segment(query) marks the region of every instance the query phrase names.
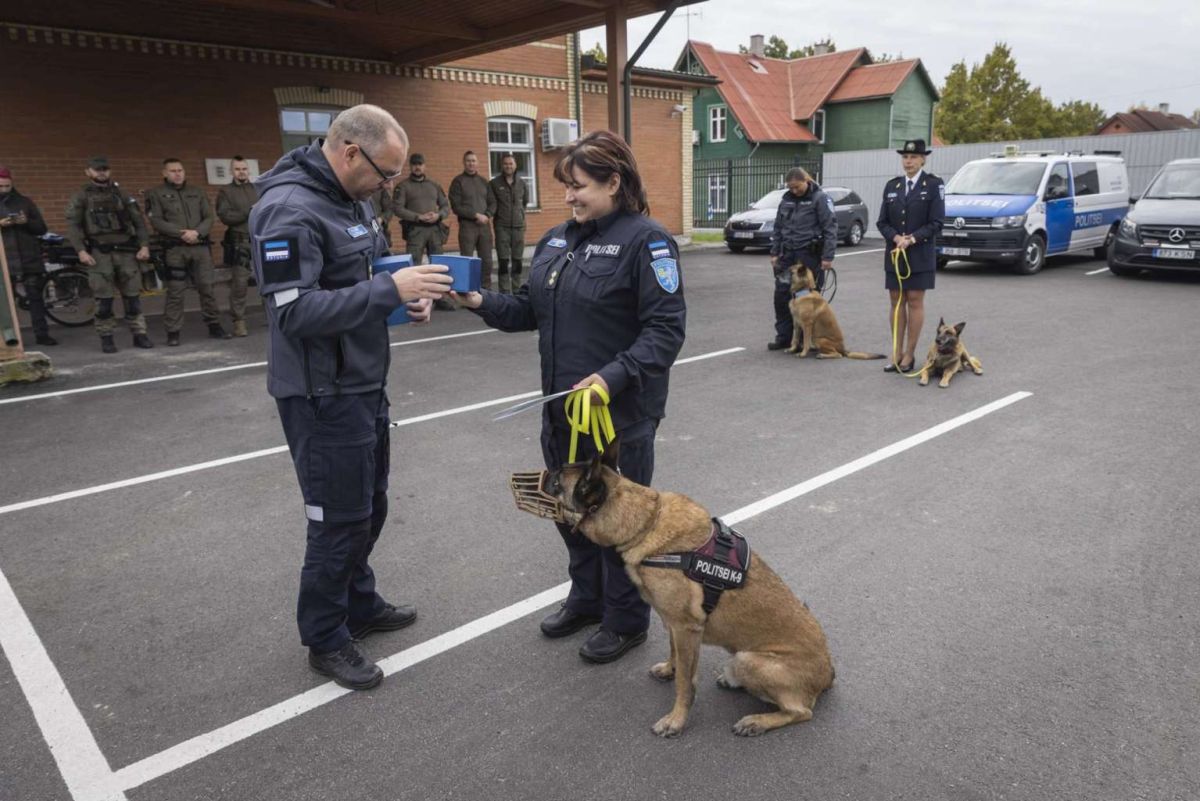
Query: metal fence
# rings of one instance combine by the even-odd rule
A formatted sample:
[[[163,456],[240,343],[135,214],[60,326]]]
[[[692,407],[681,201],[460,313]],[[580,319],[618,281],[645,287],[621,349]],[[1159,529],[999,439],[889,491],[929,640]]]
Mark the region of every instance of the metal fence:
[[[737,159],[700,160],[693,163],[693,225],[697,228],[722,228],[730,215],[746,209],[750,204],[769,192],[784,186],[784,178],[789,170],[797,166],[803,167],[820,183],[821,163],[818,159],[796,157],[792,160],[760,161]]]
[[[957,145],[938,148],[928,157],[927,169],[947,181],[967,162],[1003,151],[1005,144],[1017,144],[1022,151],[1082,152],[1119,151],[1126,162],[1133,196],[1140,195],[1159,168],[1173,159],[1200,156],[1200,129],[1175,131],[1027,140],[1010,143],[1000,142]],[[874,224],[885,181],[900,175],[900,158],[893,149],[825,153],[823,164],[827,185],[848,187],[858,193],[867,205],[870,215],[868,235],[878,237]]]

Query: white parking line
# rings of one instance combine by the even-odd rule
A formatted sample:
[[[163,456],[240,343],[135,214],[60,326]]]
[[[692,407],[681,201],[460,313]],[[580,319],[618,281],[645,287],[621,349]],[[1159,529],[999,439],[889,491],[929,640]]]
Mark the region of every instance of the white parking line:
[[[1085,273],[1085,275],[1089,276],[1110,271],[1107,266],[1106,267],[1091,271]]]
[[[284,445],[245,453],[122,480],[1,506],[0,515],[15,512],[156,481],[249,460],[287,452],[288,448]],[[498,405],[507,404],[540,395],[540,390],[490,400],[395,421],[390,425],[395,428],[469,412]],[[678,360],[675,364],[681,365],[742,351],[741,346]]]
[[[210,732],[193,738],[118,770],[115,775],[122,789],[129,790],[198,761],[235,743],[315,709],[351,692],[330,682]],[[1006,407],[1032,395],[1023,390],[942,423],[813,478],[722,516],[729,525],[746,520]],[[566,582],[381,660],[379,664],[386,675],[392,675],[474,639],[565,598],[570,587]]]
[[[92,386],[54,392],[37,394],[5,399],[0,399],[0,405],[11,404],[56,397],[60,397],[77,394],[193,377],[266,366],[268,362],[262,361],[182,373]],[[495,333],[495,329],[485,329],[413,340],[407,340],[390,343],[390,347],[399,347],[490,333]]]

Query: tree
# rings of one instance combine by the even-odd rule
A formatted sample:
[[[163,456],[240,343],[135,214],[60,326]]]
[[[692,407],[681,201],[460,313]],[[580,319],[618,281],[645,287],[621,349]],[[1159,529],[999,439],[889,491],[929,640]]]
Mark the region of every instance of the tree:
[[[778,36],[772,35],[767,41],[764,47],[764,56],[779,59],[795,59],[808,57],[816,54],[816,48],[822,46],[826,47],[826,52],[836,52],[836,45],[830,37],[817,41],[798,49],[789,49],[787,42]],[[744,54],[749,53],[748,47],[739,44],[739,53]]]
[[[1021,76],[1009,47],[1004,42],[998,42],[982,63],[973,64],[969,72],[963,60],[952,66],[941,92],[942,97],[935,122],[936,133],[947,143],[982,142],[1087,134],[1093,132],[1106,115],[1096,104],[1075,100],[1055,106],[1037,87],[1033,87]]]
[[[606,64],[606,55],[604,50],[599,42],[596,42],[593,48],[584,52],[582,55],[587,56],[591,56],[597,64]]]

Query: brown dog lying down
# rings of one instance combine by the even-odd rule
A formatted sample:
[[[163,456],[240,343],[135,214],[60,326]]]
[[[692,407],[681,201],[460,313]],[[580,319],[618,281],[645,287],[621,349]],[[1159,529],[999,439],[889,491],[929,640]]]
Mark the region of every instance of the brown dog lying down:
[[[931,345],[924,364],[920,370],[919,385],[927,386],[931,373],[938,372],[941,376],[939,387],[944,388],[948,387],[953,375],[961,369],[970,369],[977,375],[983,375],[982,366],[980,361],[968,353],[961,341],[961,334],[965,326],[965,321],[952,326],[945,324],[944,319],[939,319],[935,340]]]
[[[810,719],[816,698],[833,684],[834,672],[822,628],[807,608],[756,553],[741,568],[742,587],[721,592],[711,613],[705,612],[705,587],[682,570],[642,564],[646,558],[696,551],[711,541],[716,525],[704,508],[681,494],[657,491],[623,478],[616,470],[619,444],[614,441],[602,456],[543,475],[545,501],[558,504],[562,519],[597,544],[615,547],[622,554],[629,575],[669,629],[671,653],[666,661],[652,666],[651,674],[662,681],[675,679],[674,707],[652,727],[663,738],[678,735],[684,727],[694,698],[701,642],[723,647],[733,655],[717,678],[718,686],[730,689],[741,688],[778,707],[778,711],[743,716],[732,729],[738,735],[751,736]],[[713,571],[711,559],[703,570]]]
[[[791,290],[793,297],[789,302],[793,323],[793,336],[791,344],[786,353],[796,353],[799,358],[807,357],[810,349],[814,347],[818,350],[817,358],[884,359],[885,355],[847,351],[843,335],[830,305],[815,289],[815,282],[811,273],[802,263],[796,263],[791,269]],[[801,334],[804,343],[801,349]]]

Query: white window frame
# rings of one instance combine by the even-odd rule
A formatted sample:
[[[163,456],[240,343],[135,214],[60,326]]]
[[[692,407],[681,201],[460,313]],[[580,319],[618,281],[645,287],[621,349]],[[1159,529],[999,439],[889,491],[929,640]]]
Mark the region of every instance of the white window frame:
[[[278,110],[278,118],[285,151],[289,151],[295,147],[295,143],[289,143],[289,138],[306,137],[309,145],[326,135],[328,129],[320,130],[312,128],[309,119],[310,114],[328,114],[331,122],[344,109],[336,106],[324,106],[308,104],[297,104],[299,105],[280,106]],[[284,127],[284,116],[285,112],[305,113],[305,129],[290,129]]]
[[[816,136],[820,143],[824,144],[826,136],[826,114],[824,109],[818,109],[814,113],[812,118],[809,123],[809,128],[811,133]]]
[[[708,204],[711,214],[726,214],[728,211],[728,183],[726,175],[709,175],[708,188]],[[715,196],[716,202],[713,201]]]
[[[518,177],[525,181],[528,190],[527,209],[538,208],[537,163],[537,152],[535,148],[536,125],[534,121],[527,118],[510,116],[487,117],[485,135],[488,145],[488,170],[491,174],[493,156],[501,156],[506,153],[519,154],[528,154],[529,175],[525,175],[518,169]],[[508,125],[508,142],[492,142],[490,126],[493,122]],[[526,143],[512,143],[512,128],[515,124],[526,128]],[[521,160],[518,156],[518,167]]]
[[[726,104],[708,105],[709,117],[708,131],[709,133],[709,141],[714,143],[727,141],[728,127],[728,112]],[[719,124],[720,135],[718,138],[716,129]]]

